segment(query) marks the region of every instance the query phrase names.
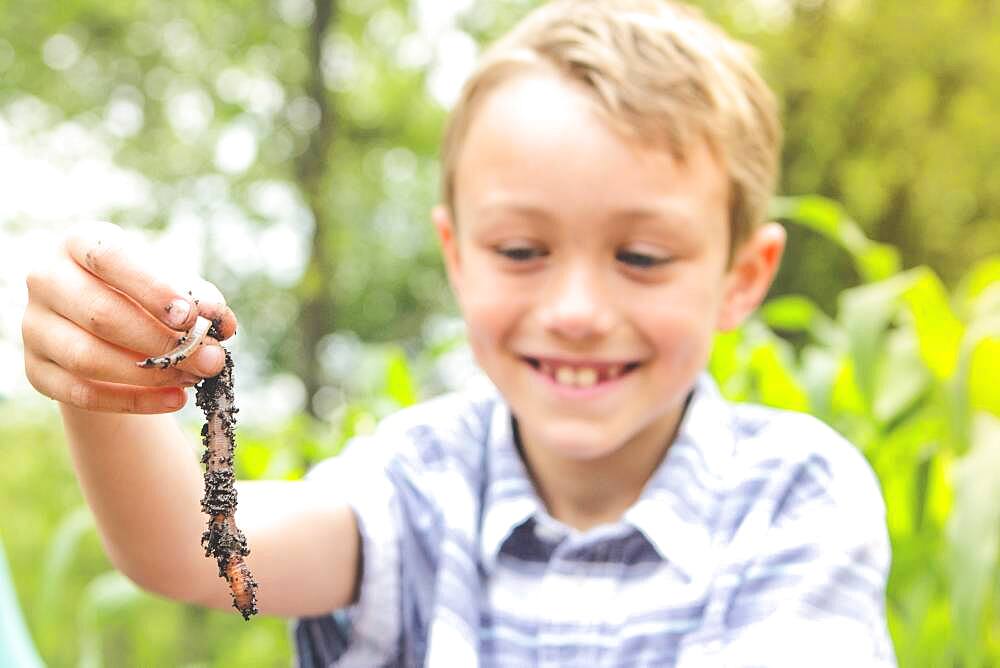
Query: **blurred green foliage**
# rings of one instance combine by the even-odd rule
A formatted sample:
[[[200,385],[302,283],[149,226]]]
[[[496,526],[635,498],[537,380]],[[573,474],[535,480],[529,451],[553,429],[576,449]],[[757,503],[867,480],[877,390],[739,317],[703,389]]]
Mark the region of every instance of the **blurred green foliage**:
[[[790,222],[815,227],[821,219],[825,236],[848,252],[868,281],[840,293],[836,316],[827,316],[808,296],[788,295],[772,298],[744,328],[718,337],[709,368],[727,397],[816,414],[849,438],[868,458],[882,483],[894,556],[886,606],[890,629],[901,666],[988,666],[1000,663],[1000,495],[1000,400],[994,386],[1000,370],[1000,255],[973,266],[950,294],[936,273],[925,267],[904,271],[893,270],[891,249],[868,242],[832,201],[812,197],[775,203]],[[110,569],[73,479],[65,450],[50,411],[26,412],[8,406],[0,408],[0,442],[31,445],[12,448],[0,475],[0,488],[25,501],[1,520],[15,578],[42,654],[53,665],[286,665],[290,650],[284,621],[257,618],[247,625],[236,615],[175,605],[143,594]],[[316,462],[336,454],[352,436],[370,431],[382,416],[436,392],[433,367],[460,340],[449,339],[412,357],[393,345],[368,345],[358,351],[368,366],[367,382],[357,385],[328,422],[300,414],[272,429],[240,429],[236,465],[240,478],[296,479]],[[194,441],[197,424],[188,425]]]
[[[902,0],[874,0],[866,2],[829,1],[792,3],[791,22],[780,32],[752,40],[762,51],[768,80],[774,83],[784,103],[787,140],[783,157],[783,193],[820,193],[837,200],[861,220],[870,236],[899,248],[906,266],[932,265],[948,284],[953,284],[973,262],[1000,251],[1000,184],[993,167],[1000,162],[1000,128],[992,120],[1000,93],[1000,4],[992,0],[936,0],[916,4]],[[808,241],[789,257],[779,289],[795,291],[806,285],[828,300],[850,281],[850,270],[841,263],[839,273],[826,273],[834,267],[817,259]],[[810,270],[834,278],[826,287],[807,280]]]
[[[116,164],[136,174],[139,201],[113,206],[106,215],[122,225],[154,231],[182,227],[208,258],[203,272],[223,290],[241,319],[241,345],[271,372],[320,369],[312,417],[301,413],[274,427],[241,428],[237,466],[244,478],[294,478],[396,408],[442,389],[441,359],[459,342],[432,314],[455,314],[426,215],[437,194],[437,151],[449,73],[472,64],[475,47],[500,33],[537,2],[533,0],[412,0],[338,0],[323,46],[322,73],[334,131],[315,202],[304,189],[299,163],[320,122],[308,89],[313,1],[71,0],[43,5],[0,0],[0,134],[34,148],[49,136],[55,162],[87,161],[71,147],[82,132],[105,144]],[[1000,510],[993,492],[1000,484],[998,295],[1000,276],[1000,124],[993,122],[1000,91],[1000,5],[993,0],[935,0],[917,5],[903,0],[702,0],[696,4],[759,48],[763,69],[784,102],[786,133],[782,193],[816,196],[778,198],[772,214],[789,224],[790,244],[770,300],[756,321],[718,341],[711,367],[728,396],[814,412],[861,447],[883,482],[895,557],[889,592],[890,626],[902,666],[1000,665],[1000,583],[996,572]],[[53,413],[0,403],[0,495],[5,501],[0,528],[32,633],[49,665],[287,665],[290,650],[285,622],[185,608],[141,593],[110,570],[75,483]],[[302,300],[321,279],[333,285],[325,313],[330,338],[317,347],[300,337]],[[0,232],[7,238],[53,222],[0,207]],[[302,272],[318,239],[332,261],[320,278]],[[301,241],[305,257],[285,265],[273,260],[297,255],[273,241],[284,231]],[[452,18],[434,19],[432,8],[458,7]]]
[[[893,639],[901,666],[987,666],[1000,664],[1000,587],[998,553],[1000,536],[1000,403],[996,386],[1000,362],[1000,256],[988,258],[970,268],[950,295],[937,273],[926,267],[896,272],[892,249],[867,242],[833,202],[814,197],[776,202],[776,208],[796,222],[815,227],[846,250],[867,282],[840,292],[835,317],[826,316],[809,298],[789,294],[768,300],[755,318],[739,331],[718,337],[710,368],[728,397],[813,413],[840,431],[866,454],[882,485],[893,552],[887,611]]]
[[[73,0],[42,8],[0,0],[0,109],[11,137],[25,142],[61,128],[62,160],[73,158],[70,127],[95,134],[119,164],[142,177],[141,201],[112,205],[107,217],[130,227],[157,230],[192,221],[198,233],[186,232],[209,258],[201,270],[224,291],[242,320],[243,344],[275,371],[290,370],[307,378],[309,397],[333,381],[316,365],[315,330],[356,332],[364,341],[418,340],[426,314],[453,310],[427,214],[438,196],[437,153],[447,100],[481,44],[500,34],[538,0],[435,2],[427,0],[342,0],[335,2],[320,61],[327,117],[309,90],[313,0],[199,2],[148,0],[113,3]],[[816,193],[843,203],[868,236],[899,249],[902,266],[931,265],[949,286],[973,263],[1000,251],[1000,125],[991,121],[1000,95],[1000,5],[993,0],[935,0],[915,6],[905,0],[702,0],[696,4],[759,49],[762,68],[783,102],[786,131],[781,191],[793,195]],[[829,314],[840,290],[861,278],[846,253],[832,253],[815,232],[795,227],[773,294],[806,294]],[[302,159],[321,122],[329,122],[333,138],[324,160],[309,167]],[[43,223],[16,211],[10,219],[0,215],[0,231],[8,232]],[[303,313],[303,302],[325,280],[333,286],[318,308]],[[303,273],[310,259],[319,257],[324,274]],[[275,243],[287,234],[300,240],[296,250]],[[319,191],[303,187],[315,178]]]

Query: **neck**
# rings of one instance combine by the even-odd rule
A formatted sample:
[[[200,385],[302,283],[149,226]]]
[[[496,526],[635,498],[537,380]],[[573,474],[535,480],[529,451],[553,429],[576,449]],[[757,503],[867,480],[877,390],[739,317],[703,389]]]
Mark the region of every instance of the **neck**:
[[[575,459],[560,457],[550,449],[532,440],[530,434],[519,433],[522,455],[540,497],[552,517],[580,531],[584,531],[598,525],[618,521],[626,510],[635,503],[652,475],[662,461],[675,437],[684,407],[658,428],[646,429],[629,442],[598,459]]]

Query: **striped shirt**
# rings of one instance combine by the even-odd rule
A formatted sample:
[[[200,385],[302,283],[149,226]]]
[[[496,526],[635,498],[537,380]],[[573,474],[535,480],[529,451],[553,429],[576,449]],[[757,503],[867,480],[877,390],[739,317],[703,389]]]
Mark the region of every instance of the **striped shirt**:
[[[517,450],[510,410],[493,387],[441,397],[393,415],[335,459],[322,462],[309,477],[343,494],[355,511],[362,538],[362,577],[357,604],[333,615],[297,620],[293,632],[300,666],[431,666],[435,668],[507,666],[891,666],[896,664],[885,622],[885,584],[890,561],[884,505],[875,475],[861,454],[828,426],[808,415],[724,401],[710,377],[703,373],[694,388],[676,438],[636,502],[618,521],[580,532],[552,518],[537,495]]]

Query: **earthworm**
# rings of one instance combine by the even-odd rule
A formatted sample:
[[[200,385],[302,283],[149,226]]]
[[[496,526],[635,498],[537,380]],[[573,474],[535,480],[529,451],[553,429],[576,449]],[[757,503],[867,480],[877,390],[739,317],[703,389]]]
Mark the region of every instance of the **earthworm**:
[[[201,508],[209,517],[208,526],[201,539],[207,557],[215,557],[219,568],[219,576],[225,578],[229,585],[233,598],[233,605],[248,621],[250,616],[257,613],[256,592],[258,585],[244,559],[250,552],[246,539],[235,523],[237,500],[233,467],[233,455],[235,447],[235,415],[238,411],[234,404],[233,363],[230,352],[225,349],[225,363],[221,372],[214,377],[203,379],[196,387],[196,404],[204,412],[206,421],[201,430],[202,441],[205,448],[201,461],[205,466],[205,495],[201,502]],[[219,339],[218,324],[199,316],[193,328],[178,341],[177,347],[160,357],[150,358],[138,364],[145,367],[158,366],[162,368],[177,364],[192,352],[207,334]]]
[[[177,346],[160,357],[151,357],[137,364],[141,367],[147,367],[158,366],[163,369],[179,363],[188,357],[200,344],[205,335],[208,334],[213,325],[212,321],[198,315],[194,327],[177,341]]]

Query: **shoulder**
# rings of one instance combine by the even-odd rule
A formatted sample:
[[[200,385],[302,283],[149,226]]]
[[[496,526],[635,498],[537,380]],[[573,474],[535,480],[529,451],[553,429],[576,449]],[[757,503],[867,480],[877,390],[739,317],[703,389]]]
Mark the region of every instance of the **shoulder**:
[[[495,414],[502,406],[502,399],[492,386],[476,385],[462,390],[445,394],[403,409],[383,418],[372,437],[386,452],[390,459],[429,468],[436,468],[465,461],[469,464],[479,461],[488,441]]]
[[[391,471],[408,476],[442,469],[469,468],[480,461],[497,411],[503,408],[501,397],[492,386],[477,384],[466,389],[441,395],[399,410],[381,419],[373,432],[351,438],[340,455],[321,461],[309,473],[309,478],[318,479],[347,475],[357,480],[368,475],[382,476]]]
[[[885,508],[879,482],[866,458],[857,447],[828,425],[811,415],[750,404],[732,404],[733,428],[735,442],[733,476],[735,483],[759,490],[761,499],[772,506],[774,523],[792,521],[805,512],[847,522],[863,522],[872,524],[873,531],[884,526]]]
[[[891,557],[883,502],[877,479],[862,453],[835,430],[811,415],[744,404],[731,404],[730,420],[735,441],[729,479],[718,520],[720,551],[711,571],[712,593],[724,615],[715,617],[709,628],[721,628],[728,638],[724,656],[765,664],[774,661],[776,648],[782,648],[797,666],[817,657],[817,646],[824,657],[855,653],[868,666],[872,656],[892,656],[885,628],[884,598]]]

